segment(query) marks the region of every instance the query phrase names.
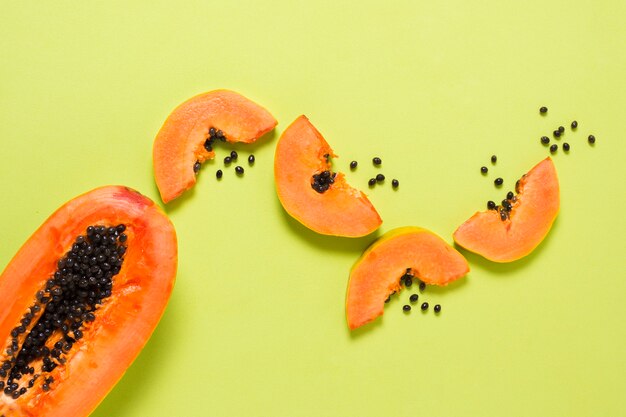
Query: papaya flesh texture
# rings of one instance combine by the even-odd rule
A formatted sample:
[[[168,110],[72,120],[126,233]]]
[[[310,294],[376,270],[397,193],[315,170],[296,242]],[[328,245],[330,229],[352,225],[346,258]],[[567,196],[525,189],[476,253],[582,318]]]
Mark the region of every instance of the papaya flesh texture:
[[[437,235],[425,229],[417,227],[402,227],[388,232],[371,245],[354,265],[350,273],[346,302],[346,315],[349,328],[353,330],[372,321],[383,314],[385,301],[391,294],[401,290],[400,278],[406,274],[416,277],[426,284],[443,286],[464,276],[469,272],[469,265],[462,255]]]
[[[251,143],[272,130],[278,122],[266,109],[237,93],[226,90],[216,90],[198,95],[179,105],[169,116],[155,138],[153,149],[153,160],[155,180],[163,201],[167,203],[181,195],[195,184],[198,165],[216,156],[212,146],[215,139],[233,143],[238,142]]]
[[[174,284],[177,266],[177,243],[174,228],[168,219],[152,201],[137,192],[124,187],[108,186],[91,191],[68,202],[53,214],[27,241],[10,262],[0,277],[0,342],[4,343],[0,356],[0,417],[86,417],[109,392],[138,354],[152,333],[165,308]]]
[[[376,230],[381,225],[382,220],[372,204],[362,192],[348,185],[342,173],[333,173],[330,169],[330,158],[336,157],[328,143],[305,116],[299,116],[283,133],[279,139],[275,154],[274,169],[276,189],[280,201],[286,212],[310,229],[321,234],[349,237],[357,237],[366,235]]]
[[[559,211],[560,204],[559,189],[559,184],[555,167],[552,160],[548,157],[539,163],[520,179],[516,185],[516,196],[509,201],[510,207],[508,211],[501,207],[496,209],[476,213],[455,231],[453,237],[457,244],[492,261],[504,263],[517,260],[529,254],[538,246],[548,233]]]

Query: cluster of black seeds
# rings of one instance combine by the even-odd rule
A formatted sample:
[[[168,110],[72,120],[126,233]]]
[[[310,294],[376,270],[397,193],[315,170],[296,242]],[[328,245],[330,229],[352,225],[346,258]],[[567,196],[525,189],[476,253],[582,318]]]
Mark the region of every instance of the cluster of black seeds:
[[[217,141],[226,142],[226,137],[222,131],[213,127],[210,127],[208,132],[208,136],[204,143],[204,148],[207,152],[211,152],[213,149],[213,144]],[[224,165],[227,166],[238,160],[238,153],[233,150],[229,156],[224,157]],[[193,167],[194,173],[198,174],[201,167],[201,162],[196,161]],[[235,169],[236,174],[240,176],[244,174],[244,167],[237,165]],[[249,165],[252,166],[255,162],[255,156],[251,154],[248,158]],[[223,171],[219,168],[216,172],[216,178],[221,179],[223,175]]]
[[[71,249],[58,263],[56,272],[47,280],[44,288],[37,292],[35,302],[23,316],[19,325],[11,331],[11,341],[6,350],[7,358],[0,367],[0,387],[6,395],[16,399],[25,394],[39,378],[43,378],[42,389],[48,391],[54,381],[53,377],[45,374],[52,372],[56,367],[65,363],[67,354],[76,342],[83,337],[84,324],[96,320],[95,312],[105,299],[111,296],[114,276],[120,272],[126,250],[127,237],[125,225],[121,224],[115,227],[106,227],[101,225],[89,226],[85,235],[78,236],[73,244]]]
[[[558,140],[565,135],[565,127],[561,125],[556,128],[552,133],[553,137]],[[550,138],[544,135],[540,139],[541,144],[546,146],[550,144]],[[552,154],[556,153],[558,149],[558,145],[556,143],[549,145],[549,150]],[[578,121],[575,120],[570,123],[571,130],[574,131],[578,130],[579,125]],[[571,145],[567,141],[562,144],[563,151],[567,152],[571,149]],[[587,139],[589,144],[592,145],[595,143],[595,135],[588,135]],[[548,111],[547,107],[544,106],[540,108],[540,115],[546,115]]]
[[[336,173],[326,170],[312,176],[312,181],[311,185],[314,190],[319,193],[323,193],[328,190],[335,180]]]
[[[405,273],[401,276],[400,281],[400,285],[404,285],[407,289],[411,287],[415,278],[415,277],[412,273],[411,268],[407,268]],[[412,293],[409,298],[410,304],[406,304],[402,306],[403,311],[409,313],[412,309],[411,304],[415,304],[419,299],[419,295],[416,293]],[[424,311],[428,310],[429,306],[429,302],[423,302],[421,305],[421,310]],[[426,285],[424,282],[420,281],[419,284],[419,288],[420,292],[424,292]],[[439,313],[441,310],[441,305],[437,304],[434,308],[435,313]],[[384,301],[387,303],[391,300],[393,293]]]
[[[496,210],[500,215],[501,220],[504,221],[510,219],[510,215],[513,208],[513,204],[517,201],[517,195],[510,190],[507,194],[505,200],[504,198],[499,206],[493,201],[487,201],[487,208],[490,210]],[[519,193],[519,185],[520,181],[518,180],[516,184],[516,192]]]

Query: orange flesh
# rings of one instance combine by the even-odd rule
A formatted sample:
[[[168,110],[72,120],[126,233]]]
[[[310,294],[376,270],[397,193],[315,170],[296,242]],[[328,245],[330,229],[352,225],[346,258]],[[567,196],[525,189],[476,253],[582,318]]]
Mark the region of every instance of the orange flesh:
[[[463,256],[434,233],[418,227],[404,227],[388,232],[367,249],[351,270],[346,300],[346,314],[349,328],[353,330],[372,321],[384,312],[385,300],[393,293],[401,290],[400,279],[410,267],[410,273],[429,285],[445,285],[466,275],[469,271],[468,263]]]
[[[113,277],[113,292],[95,312],[96,320],[83,325],[84,337],[77,341],[65,357],[67,362],[44,375],[55,377],[50,391],[44,392],[42,388],[43,376],[22,396],[15,400],[0,392],[0,416],[23,417],[86,417],[109,392],[138,354],[152,333],[164,310],[174,285],[177,265],[177,246],[174,228],[162,211],[149,199],[125,187],[110,186],[96,189],[69,202],[54,213],[23,246],[8,265],[0,277],[0,341],[4,342],[1,352],[11,339],[10,333],[35,299],[35,294],[44,287],[46,281],[57,269],[57,262],[71,247],[76,237],[84,233],[88,225],[110,225],[125,224],[128,237],[127,249],[121,271]]]
[[[522,258],[530,253],[538,246],[548,233],[558,213],[560,204],[559,185],[555,167],[549,156],[530,170],[525,176],[520,179],[517,196],[510,214],[510,219],[502,221],[498,212],[494,210],[489,210],[475,214],[454,232],[454,239],[457,244],[490,260],[497,262],[510,262]]]
[[[205,141],[208,137],[208,130],[212,127],[223,132],[228,142],[237,142],[250,143],[272,130],[277,123],[273,116],[264,108],[237,93],[226,90],[216,90],[193,97],[180,105],[168,117],[156,137],[153,146],[153,159],[155,180],[159,189],[162,200],[166,203],[178,197],[196,183],[196,174],[193,168],[195,163],[215,158],[214,151],[207,152],[204,148]]]
[[[336,156],[326,141],[305,116],[300,116],[284,131],[280,138],[276,148],[274,168],[276,188],[279,199],[287,212],[307,227],[321,234],[351,237],[363,236],[375,231],[383,222],[372,204],[362,192],[348,185],[342,173],[338,173],[329,189],[321,194],[312,188],[312,176],[330,169],[330,163],[326,157],[331,158]]]

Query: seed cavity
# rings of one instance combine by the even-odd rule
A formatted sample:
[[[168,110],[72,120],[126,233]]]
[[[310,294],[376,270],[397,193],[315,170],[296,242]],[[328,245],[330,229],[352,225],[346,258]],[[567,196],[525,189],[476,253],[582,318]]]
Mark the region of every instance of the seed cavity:
[[[337,174],[331,171],[327,170],[312,176],[312,181],[311,185],[314,190],[319,193],[323,193],[327,191],[334,182]]]
[[[84,337],[84,332],[96,318],[96,311],[112,293],[113,277],[120,272],[127,248],[126,226],[121,224],[114,227],[99,225],[88,226],[85,235],[78,236],[70,249],[58,262],[56,271],[36,294],[34,302],[23,316],[18,325],[12,330],[6,351],[7,358],[3,361],[0,370],[0,387],[7,396],[16,399],[27,393],[28,389],[33,388],[38,379],[42,379],[41,387],[45,392],[53,389],[54,377],[49,374],[56,368],[66,363],[68,354],[76,343]]]

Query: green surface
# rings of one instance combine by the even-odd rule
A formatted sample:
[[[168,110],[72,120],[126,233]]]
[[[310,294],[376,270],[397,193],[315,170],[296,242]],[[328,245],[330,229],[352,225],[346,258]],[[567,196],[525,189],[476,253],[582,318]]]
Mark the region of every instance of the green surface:
[[[250,147],[235,147],[244,157],[253,149],[258,162],[239,179],[229,167],[220,183],[213,176],[226,150],[218,148],[219,161],[205,165],[195,189],[167,210],[179,233],[180,263],[177,284],[164,318],[140,357],[93,415],[97,417],[182,416],[616,416],[625,414],[626,364],[626,268],[622,236],[626,231],[623,209],[626,204],[624,126],[626,103],[626,3],[622,1],[458,2],[375,1],[193,2],[136,1],[78,2],[61,1],[3,2],[0,20],[0,189],[2,196],[0,263],[2,267],[52,211],[75,195],[104,184],[126,184],[158,199],[151,172],[151,142],[170,110],[190,96],[216,88],[233,88],[269,108],[279,121],[277,131]],[[561,182],[562,210],[549,236],[532,255],[515,263],[500,266],[466,253],[472,269],[467,278],[444,289],[428,289],[421,298],[443,306],[442,315],[401,312],[410,292],[392,301],[378,323],[349,334],[343,307],[349,267],[376,236],[352,240],[315,235],[285,215],[275,195],[272,170],[273,152],[279,134],[301,113],[307,114],[341,157],[334,164],[360,187],[378,171],[402,182],[395,193],[389,183],[367,192],[384,220],[380,233],[405,224],[427,227],[450,241],[453,230],[489,199],[501,200],[516,178],[548,154],[538,138],[563,123],[571,150],[567,156],[560,149],[554,158]],[[384,159],[381,170],[374,169],[369,161],[375,155]],[[496,191],[492,182],[497,175],[505,178],[505,187]],[[346,169],[352,158],[361,162],[355,173]],[[599,139],[593,149],[585,141],[590,132]],[[537,113],[541,104],[550,107],[546,118]],[[581,124],[574,134],[568,126],[574,118]],[[486,178],[478,172],[483,163],[491,168]],[[491,153],[498,154],[498,165],[488,163]]]

